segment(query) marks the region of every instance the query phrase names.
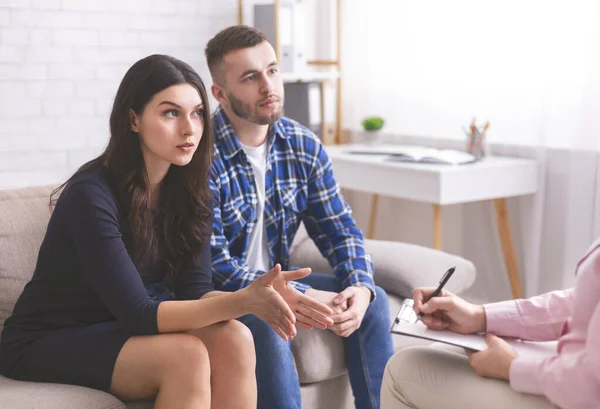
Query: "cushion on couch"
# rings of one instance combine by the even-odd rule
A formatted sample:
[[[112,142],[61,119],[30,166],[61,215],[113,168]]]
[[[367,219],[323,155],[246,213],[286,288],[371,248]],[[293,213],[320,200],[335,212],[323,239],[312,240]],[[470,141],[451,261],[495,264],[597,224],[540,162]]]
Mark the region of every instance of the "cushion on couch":
[[[92,389],[77,386],[56,384],[21,382],[15,381],[0,377],[0,409],[19,409],[32,408],[55,409],[126,409],[126,405],[110,394]]]
[[[436,285],[447,269],[453,266],[457,267],[455,272],[445,288],[455,294],[459,294],[471,287],[475,280],[475,267],[472,262],[461,257],[433,249],[413,244],[399,242],[365,239],[365,250],[372,256],[373,262],[377,267],[374,273],[375,283],[390,293],[395,294],[404,298],[412,296],[412,291],[419,287]],[[326,260],[320,253],[302,225],[294,240],[291,250],[291,265],[302,267],[310,266],[315,272],[324,273],[331,273],[331,268]]]
[[[331,331],[327,330],[323,331],[318,329],[308,330],[298,328],[298,334],[292,341],[292,348],[300,383],[307,384],[321,381],[338,377],[347,373],[345,358],[345,353],[343,341],[335,334]]]
[[[25,285],[32,278],[38,253],[50,216],[50,210],[48,204],[52,187],[37,187],[17,190],[0,190],[0,332],[2,331],[4,322],[12,312],[15,303]]]

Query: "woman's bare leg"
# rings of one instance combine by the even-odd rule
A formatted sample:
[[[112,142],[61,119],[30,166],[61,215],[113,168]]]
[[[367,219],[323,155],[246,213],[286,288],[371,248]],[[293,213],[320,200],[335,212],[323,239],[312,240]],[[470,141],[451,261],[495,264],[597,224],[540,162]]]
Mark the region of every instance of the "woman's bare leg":
[[[210,373],[210,363],[207,348],[199,338],[188,334],[163,334],[152,336],[138,336],[130,338],[123,347],[117,359],[113,373],[110,392],[122,400],[135,400],[156,398],[155,409],[171,408],[186,409],[209,409],[211,400]]]
[[[255,370],[256,358],[253,339],[250,331],[243,323],[233,320],[216,324],[202,329],[189,332],[198,337],[206,346],[210,357],[211,373],[212,409],[257,409],[257,389]]]

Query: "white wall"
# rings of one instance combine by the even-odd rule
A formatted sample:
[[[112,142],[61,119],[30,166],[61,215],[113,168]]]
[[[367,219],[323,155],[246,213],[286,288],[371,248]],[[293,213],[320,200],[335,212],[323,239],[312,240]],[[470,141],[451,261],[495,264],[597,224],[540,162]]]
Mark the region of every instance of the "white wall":
[[[599,149],[600,109],[600,4],[597,0],[515,0],[493,1],[467,0],[434,0],[422,1],[400,0],[371,0],[366,8],[364,1],[343,1],[344,25],[343,36],[344,80],[344,128],[359,129],[361,119],[369,115],[380,115],[386,119],[385,130],[395,134],[464,139],[463,129],[475,116],[481,123],[490,120],[489,142],[570,148]]]
[[[108,117],[118,85],[127,69],[138,59],[154,53],[168,54],[186,61],[198,71],[207,85],[211,83],[203,54],[206,43],[218,30],[235,23],[236,0],[0,0],[0,189],[59,182],[63,180],[79,166],[101,152],[108,139]]]

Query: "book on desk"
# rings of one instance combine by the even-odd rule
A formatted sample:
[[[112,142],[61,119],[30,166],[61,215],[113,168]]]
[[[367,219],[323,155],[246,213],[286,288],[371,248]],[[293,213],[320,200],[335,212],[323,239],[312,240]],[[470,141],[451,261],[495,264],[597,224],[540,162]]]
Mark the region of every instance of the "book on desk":
[[[365,145],[358,147],[353,147],[348,150],[349,153],[359,155],[380,155],[385,156],[387,161],[435,164],[456,165],[462,165],[475,162],[478,160],[474,155],[454,149],[439,149],[422,146],[406,145]]]

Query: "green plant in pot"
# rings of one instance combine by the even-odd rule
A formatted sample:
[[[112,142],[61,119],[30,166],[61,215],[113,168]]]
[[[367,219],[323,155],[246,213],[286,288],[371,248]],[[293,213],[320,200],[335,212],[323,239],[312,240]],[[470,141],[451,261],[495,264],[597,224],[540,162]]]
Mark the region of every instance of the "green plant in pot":
[[[380,117],[376,116],[371,116],[373,117],[368,117],[364,119],[361,123],[365,131],[377,131],[381,130],[384,124],[384,119]]]
[[[377,142],[379,132],[382,128],[384,124],[384,119],[380,117],[376,116],[366,117],[361,123],[364,130],[367,132],[368,142]]]

